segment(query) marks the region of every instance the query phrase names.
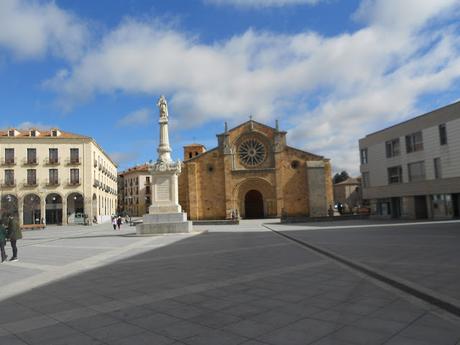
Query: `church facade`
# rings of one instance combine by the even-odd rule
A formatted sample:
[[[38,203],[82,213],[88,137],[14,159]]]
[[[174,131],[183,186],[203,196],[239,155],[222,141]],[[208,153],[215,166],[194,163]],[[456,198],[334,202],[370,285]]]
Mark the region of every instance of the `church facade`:
[[[179,202],[191,220],[229,219],[236,215],[245,218],[263,218],[287,216],[326,216],[329,205],[333,205],[333,196],[330,160],[323,157],[291,147],[286,144],[286,132],[260,123],[252,119],[234,128],[217,135],[219,146],[207,151],[203,145],[195,144],[185,146],[182,172],[179,178]]]

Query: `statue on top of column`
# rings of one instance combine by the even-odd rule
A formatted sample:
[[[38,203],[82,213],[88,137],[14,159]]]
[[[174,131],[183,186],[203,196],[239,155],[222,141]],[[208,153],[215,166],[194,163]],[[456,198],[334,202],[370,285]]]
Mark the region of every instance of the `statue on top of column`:
[[[162,95],[159,100],[157,104],[158,108],[159,106],[160,114],[160,119],[168,119],[168,111],[166,98]]]

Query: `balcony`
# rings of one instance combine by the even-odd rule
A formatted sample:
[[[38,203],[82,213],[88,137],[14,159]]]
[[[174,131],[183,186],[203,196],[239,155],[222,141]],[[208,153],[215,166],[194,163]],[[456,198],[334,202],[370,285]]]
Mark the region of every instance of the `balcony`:
[[[13,179],[8,179],[10,180],[2,181],[0,184],[3,189],[7,189],[16,187],[16,181]]]
[[[99,180],[94,180],[93,185],[93,187],[98,188],[99,186]]]
[[[80,186],[81,184],[80,179],[70,179],[69,181],[68,179],[67,185],[70,186]]]
[[[58,179],[50,179],[46,182],[46,186],[48,187],[59,186],[60,184],[60,180]]]
[[[2,158],[0,162],[1,165],[4,166],[12,166],[16,165],[16,158],[14,157],[10,157],[8,158]]]
[[[37,180],[35,179],[27,179],[29,180],[24,180],[23,184],[22,184],[24,188],[33,188],[38,186]]]
[[[72,157],[74,158],[70,158],[66,159],[66,165],[70,166],[74,166],[82,164],[81,163],[81,158],[79,157]]]
[[[49,158],[45,158],[44,163],[44,165],[51,166],[59,165],[60,163],[60,162],[59,158],[51,157],[47,157]]]
[[[36,157],[32,157],[34,158],[27,158],[23,160],[23,165],[26,166],[34,166],[38,165],[38,161]]]

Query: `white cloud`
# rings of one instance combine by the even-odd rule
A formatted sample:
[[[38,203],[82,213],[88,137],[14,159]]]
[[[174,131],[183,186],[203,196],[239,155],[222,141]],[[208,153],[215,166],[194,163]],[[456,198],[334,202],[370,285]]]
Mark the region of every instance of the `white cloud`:
[[[115,151],[117,152],[110,152],[109,155],[114,162],[119,166],[123,166],[133,164],[139,157],[139,151],[132,150],[134,151],[131,151],[126,152],[126,151],[121,152]]]
[[[246,120],[250,113],[259,121],[269,121],[276,117],[293,129],[288,137],[292,143],[313,152],[329,156],[337,170],[347,170],[356,174],[358,165],[357,140],[365,134],[391,122],[402,120],[416,111],[417,100],[423,94],[445,90],[460,77],[460,44],[456,26],[441,26],[436,20],[454,14],[459,5],[455,0],[441,0],[434,3],[429,0],[420,0],[411,8],[392,0],[364,1],[355,16],[367,22],[366,26],[355,32],[328,37],[312,32],[286,35],[249,30],[242,34],[213,44],[201,44],[197,38],[161,26],[133,20],[125,22],[104,37],[100,45],[89,51],[67,71],[60,71],[46,84],[60,93],[62,102],[69,107],[100,93],[126,92],[153,95],[168,94],[172,117],[187,126],[201,124],[212,119],[228,119],[234,122]]]
[[[15,0],[0,0],[0,45],[11,51],[19,58],[34,58],[41,57],[49,53],[68,59],[75,59],[81,56],[83,47],[87,38],[87,30],[84,24],[74,16],[58,8],[54,2],[40,3],[35,1]]]
[[[149,124],[152,120],[152,114],[150,109],[148,108],[143,108],[138,110],[137,110],[130,113],[126,115],[119,120],[117,122],[117,126],[121,127],[132,126],[136,126]]]
[[[254,8],[275,7],[279,7],[291,5],[314,5],[323,0],[205,0],[203,2],[218,5],[230,5],[243,8],[256,7]]]

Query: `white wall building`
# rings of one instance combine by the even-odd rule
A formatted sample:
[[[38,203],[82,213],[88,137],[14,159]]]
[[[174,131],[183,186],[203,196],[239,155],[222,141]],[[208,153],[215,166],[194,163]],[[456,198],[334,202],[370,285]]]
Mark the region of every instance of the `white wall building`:
[[[110,220],[110,216],[116,212],[117,192],[117,168],[110,158],[92,138],[55,129],[43,131],[35,129],[25,130],[10,129],[5,131],[0,131],[0,209],[2,214],[12,213],[18,216],[21,225],[48,224],[61,224],[78,223],[86,219],[90,224],[94,221],[101,222]]]
[[[432,218],[434,219],[460,217],[460,101],[380,131],[368,135],[359,141],[363,190],[363,199],[370,200],[371,214],[384,217],[415,219]]]

